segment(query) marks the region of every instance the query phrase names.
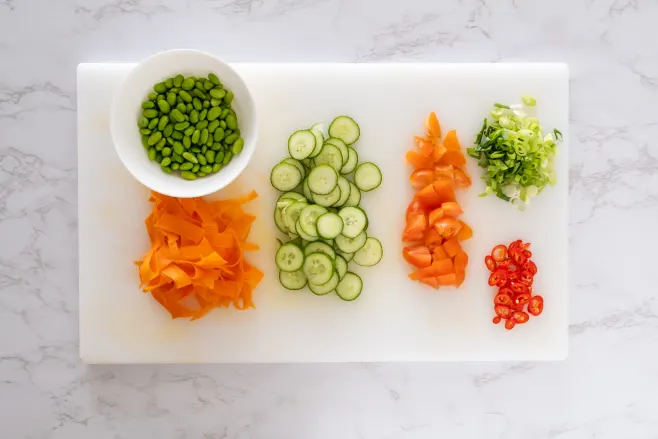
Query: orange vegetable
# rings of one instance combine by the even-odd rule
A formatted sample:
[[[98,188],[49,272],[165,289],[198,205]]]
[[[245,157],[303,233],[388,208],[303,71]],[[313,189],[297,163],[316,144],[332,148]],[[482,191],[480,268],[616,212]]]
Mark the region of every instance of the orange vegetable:
[[[137,261],[142,289],[152,295],[174,318],[188,318],[195,320],[205,316],[212,308],[233,306],[239,309],[253,308],[252,294],[264,275],[244,259],[243,251],[259,248],[246,240],[255,217],[244,212],[241,205],[256,198],[257,194],[253,192],[242,198],[207,203],[201,198],[179,199],[152,192],[150,201],[154,203],[152,212],[145,221],[151,247],[141,261]]]
[[[465,222],[457,219],[464,213],[455,196],[455,188],[468,188],[472,183],[465,167],[466,159],[462,152],[455,130],[449,131],[444,139],[441,138],[441,128],[436,113],[431,113],[425,121],[426,137],[415,136],[414,141],[419,149],[409,151],[406,155],[406,160],[415,168],[410,178],[410,183],[416,193],[406,212],[406,223],[402,239],[406,242],[416,242],[416,245],[404,247],[403,254],[404,259],[418,269],[409,275],[410,279],[415,280],[437,289],[443,286],[459,286],[464,282],[468,257],[462,249],[460,242],[472,237],[473,231]]]

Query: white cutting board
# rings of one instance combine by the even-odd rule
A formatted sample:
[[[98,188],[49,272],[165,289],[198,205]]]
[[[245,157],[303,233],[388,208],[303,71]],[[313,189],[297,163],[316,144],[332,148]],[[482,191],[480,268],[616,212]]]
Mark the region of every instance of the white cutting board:
[[[107,123],[112,94],[134,64],[81,64],[78,69],[78,99],[80,290],[80,356],[87,363],[404,361],[515,360],[564,360],[568,351],[568,262],[568,68],[561,64],[243,64],[234,65],[252,91],[260,116],[259,144],[249,167],[234,184],[214,196],[225,198],[255,189],[261,196],[248,207],[257,217],[250,238],[262,248],[248,257],[266,275],[255,293],[256,309],[242,312],[231,309],[216,310],[200,321],[172,320],[154,299],[138,290],[138,273],[133,263],[147,250],[148,240],[143,221],[150,211],[149,192],[129,175],[114,152]],[[448,288],[437,291],[407,279],[410,269],[401,256],[404,213],[413,193],[408,183],[410,169],[404,162],[404,153],[413,146],[412,135],[423,133],[423,120],[430,111],[437,111],[444,131],[456,128],[463,147],[469,146],[493,102],[516,103],[525,92],[536,96],[539,105],[537,114],[546,129],[558,128],[565,134],[556,165],[559,182],[536,199],[526,212],[518,212],[496,198],[477,198],[483,187],[476,164],[469,158],[468,168],[474,179],[473,187],[457,194],[476,235],[464,244],[470,258],[466,281],[459,290]],[[287,156],[287,138],[292,131],[344,114],[352,116],[362,127],[357,148],[362,161],[375,161],[383,171],[384,182],[376,192],[365,194],[363,204],[371,220],[368,233],[381,239],[386,255],[374,269],[349,266],[363,277],[364,291],[356,302],[342,302],[334,294],[318,297],[307,291],[286,291],[279,284],[273,258],[277,233],[271,216],[277,193],[269,184],[270,168]],[[530,241],[539,270],[534,286],[545,297],[545,313],[510,332],[493,323],[492,293],[483,259],[494,245],[518,239]]]

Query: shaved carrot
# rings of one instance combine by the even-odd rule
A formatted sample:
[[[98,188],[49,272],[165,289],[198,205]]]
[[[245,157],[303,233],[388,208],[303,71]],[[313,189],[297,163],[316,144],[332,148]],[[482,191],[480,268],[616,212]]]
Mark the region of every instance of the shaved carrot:
[[[241,205],[256,198],[257,194],[253,192],[241,198],[207,203],[201,198],[179,199],[152,192],[150,201],[154,203],[152,211],[145,223],[151,243],[151,247],[141,261],[137,261],[142,290],[149,293],[175,318],[199,319],[215,308],[233,306],[240,310],[254,307],[252,293],[263,277],[262,272],[244,260],[243,251],[257,249],[257,246],[246,241],[255,217],[244,212]]]

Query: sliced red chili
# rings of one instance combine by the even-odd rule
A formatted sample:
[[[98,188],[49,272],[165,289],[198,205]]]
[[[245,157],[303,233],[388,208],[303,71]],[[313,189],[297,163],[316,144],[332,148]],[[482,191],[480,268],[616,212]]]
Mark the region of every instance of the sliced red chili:
[[[520,276],[518,272],[514,271],[515,272],[509,272],[508,275],[508,281],[512,283],[517,282],[520,280]]]
[[[502,320],[501,317],[497,316],[495,316],[492,320],[493,324],[499,324],[501,321]]]
[[[516,323],[514,319],[508,319],[505,323],[505,327],[508,331],[509,330],[513,329]]]
[[[496,263],[493,258],[489,255],[488,254],[485,258],[485,264],[489,271],[494,272],[496,269],[497,268]]]
[[[514,261],[517,265],[521,266],[527,261],[527,257],[524,255],[523,250],[516,248],[515,248],[510,251],[510,256]]]
[[[544,301],[542,296],[537,295],[532,297],[528,305],[528,312],[533,315],[536,316],[540,315],[543,311]]]
[[[511,296],[506,294],[502,294],[500,293],[496,295],[494,299],[494,303],[497,305],[501,305],[512,306],[514,303]]]
[[[519,305],[523,306],[530,302],[531,297],[529,293],[522,293],[517,295],[514,298],[514,304]]]
[[[516,323],[521,324],[525,323],[529,320],[529,316],[526,312],[520,311],[515,311],[513,314],[512,321],[513,319]]]
[[[497,246],[493,248],[491,255],[493,259],[497,262],[501,262],[507,259],[508,257],[508,251],[506,246],[502,245],[497,245]]]
[[[532,275],[534,275],[538,272],[536,264],[533,261],[529,260],[523,265],[523,270],[529,271]]]
[[[507,259],[503,261],[498,263],[498,267],[502,267],[506,268],[510,271],[517,271],[518,269],[516,265],[512,259]]]
[[[512,310],[509,306],[501,305],[495,305],[494,308],[496,315],[504,319],[509,319],[512,315],[513,311]]]
[[[519,282],[515,282],[517,283],[511,283],[510,287],[515,294],[529,293],[528,292],[528,287],[526,284]]]
[[[488,282],[490,286],[504,287],[508,280],[508,273],[506,269],[502,268],[497,268],[495,272],[490,275]]]
[[[530,271],[526,270],[523,270],[519,276],[519,280],[528,286],[531,286],[533,283],[533,275]]]
[[[520,247],[522,243],[522,241],[520,240],[516,240],[511,243],[510,243],[508,247],[510,250],[514,248]]]

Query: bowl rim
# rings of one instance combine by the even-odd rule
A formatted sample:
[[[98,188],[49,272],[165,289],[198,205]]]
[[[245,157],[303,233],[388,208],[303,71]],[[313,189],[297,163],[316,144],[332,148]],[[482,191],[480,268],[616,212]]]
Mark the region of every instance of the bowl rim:
[[[110,135],[114,149],[125,169],[141,184],[151,190],[165,195],[180,198],[194,198],[209,195],[219,191],[226,187],[236,180],[248,166],[252,158],[256,148],[258,136],[258,114],[254,99],[246,83],[239,73],[226,61],[210,53],[194,49],[184,49],[178,48],[158,52],[139,62],[124,78],[114,92],[110,106],[109,125]],[[210,188],[193,190],[191,185],[184,191],[162,191],[153,187],[145,182],[139,172],[135,172],[138,166],[130,164],[121,152],[121,148],[117,147],[115,132],[118,128],[116,117],[118,96],[129,81],[155,59],[176,54],[185,54],[206,57],[222,65],[224,69],[232,73],[235,79],[247,92],[239,97],[242,102],[247,101],[247,107],[252,108],[251,115],[253,127],[253,135],[248,144],[245,140],[245,146],[241,154],[246,156],[243,167],[229,180]],[[172,175],[162,174],[179,180],[184,183],[195,183]],[[219,176],[221,171],[214,176]]]

